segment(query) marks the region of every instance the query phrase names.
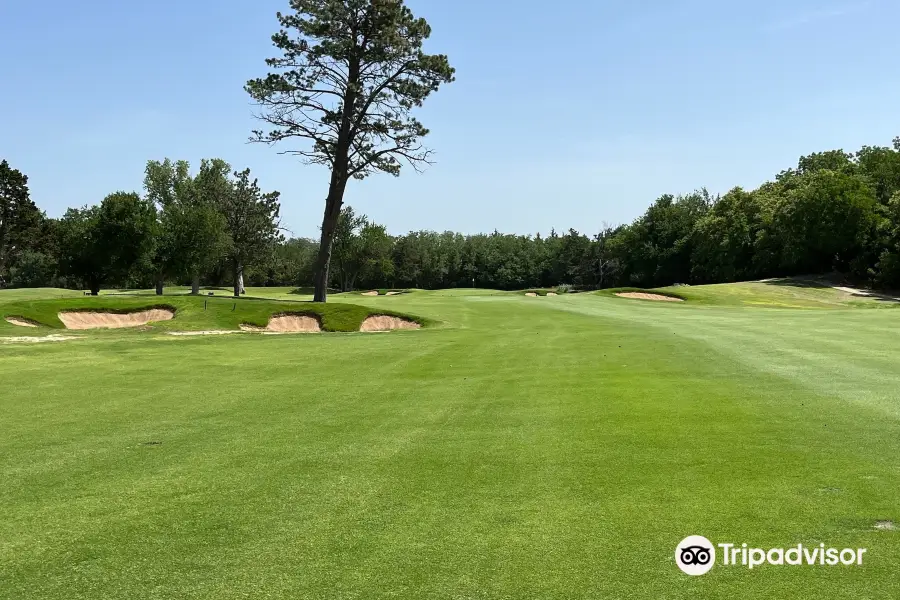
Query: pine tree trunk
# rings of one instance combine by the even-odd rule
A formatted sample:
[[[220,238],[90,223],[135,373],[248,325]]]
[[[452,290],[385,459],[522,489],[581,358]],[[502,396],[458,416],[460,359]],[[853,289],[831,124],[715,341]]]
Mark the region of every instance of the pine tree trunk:
[[[239,284],[238,284],[240,295],[244,295],[247,293],[246,292],[244,284],[243,267],[240,272],[239,279]]]
[[[156,295],[158,296],[162,296],[164,292],[164,283],[162,279],[163,278],[159,278],[156,283]]]
[[[342,206],[344,192],[346,188],[346,181],[341,182],[337,175],[332,175],[332,182],[327,201],[321,231],[320,246],[315,265],[314,284],[314,302],[326,302],[329,276],[329,269],[334,235]]]
[[[200,280],[199,273],[194,273],[192,277],[192,284],[191,295],[200,295]]]
[[[93,279],[90,283],[90,291],[92,296],[97,296],[99,295],[100,287],[100,282]]]

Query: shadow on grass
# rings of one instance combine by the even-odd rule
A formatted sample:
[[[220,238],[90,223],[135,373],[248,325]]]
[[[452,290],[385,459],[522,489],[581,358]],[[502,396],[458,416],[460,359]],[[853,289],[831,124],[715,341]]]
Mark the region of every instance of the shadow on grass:
[[[851,296],[855,298],[861,298],[874,300],[879,302],[892,303],[900,303],[900,297],[876,292],[871,292],[869,293],[852,293]]]
[[[287,293],[297,295],[314,295],[315,291],[315,287],[298,287]],[[336,289],[330,288],[327,290],[327,294],[336,294],[341,292]]]
[[[838,274],[831,274],[813,277],[788,277],[762,281],[767,285],[786,287],[825,289],[834,289],[840,287],[856,287]],[[900,303],[900,294],[885,291],[861,290],[857,292],[848,292],[852,298],[869,299],[889,303]]]
[[[813,288],[832,288],[835,284],[823,279],[801,278],[782,278],[778,279],[766,280],[762,282],[768,285],[788,287]]]

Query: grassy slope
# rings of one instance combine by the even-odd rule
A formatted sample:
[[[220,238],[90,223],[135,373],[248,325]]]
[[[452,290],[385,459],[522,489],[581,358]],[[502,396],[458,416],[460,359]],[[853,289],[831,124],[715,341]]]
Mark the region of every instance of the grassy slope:
[[[450,325],[407,335],[143,339],[94,337],[58,346],[0,346],[0,381],[17,381],[1,394],[0,485],[0,597],[81,598],[734,598],[897,598],[900,533],[873,531],[876,519],[900,519],[898,323],[895,311],[758,309],[641,302],[585,294],[537,300],[516,295],[450,291],[385,298],[353,298],[351,302],[425,315]],[[678,572],[671,557],[677,541],[694,532],[716,540],[767,546],[819,543],[869,548],[865,568],[765,568],[753,571],[717,567],[707,576],[692,579]]]
[[[726,305],[754,307],[791,307],[814,308],[863,307],[873,308],[897,306],[897,303],[868,297],[858,296],[824,285],[816,285],[802,284],[789,279],[767,282],[744,282],[740,283],[664,288],[660,291],[672,293],[697,304]]]
[[[900,302],[890,297],[865,296],[842,291],[830,286],[802,280],[783,279],[766,282],[748,282],[694,286],[667,287],[648,290],[637,288],[626,288],[606,289],[595,294],[610,297],[620,292],[653,292],[677,297],[688,301],[693,305],[783,308],[900,308]]]
[[[143,296],[105,295],[98,297],[78,297],[61,299],[4,301],[4,295],[0,295],[0,318],[10,316],[20,316],[52,328],[64,328],[57,313],[67,310],[88,310],[95,311],[128,312],[150,308],[169,308],[176,311],[176,319],[155,324],[153,328],[160,330],[190,331],[223,329],[236,330],[243,323],[265,327],[272,315],[286,313],[315,315],[321,320],[323,330],[337,332],[358,331],[362,322],[371,314],[401,314],[388,310],[374,310],[361,306],[341,303],[323,304],[307,302],[278,302],[261,299],[245,298],[238,300],[216,297],[210,298],[173,295],[160,297]],[[14,332],[18,334],[29,332],[0,320],[0,335]],[[19,294],[15,291],[10,295],[15,299]]]

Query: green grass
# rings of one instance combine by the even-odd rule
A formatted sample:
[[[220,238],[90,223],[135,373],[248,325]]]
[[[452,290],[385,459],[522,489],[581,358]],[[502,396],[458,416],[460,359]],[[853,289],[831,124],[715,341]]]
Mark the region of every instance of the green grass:
[[[243,324],[265,327],[272,316],[282,314],[308,315],[317,317],[326,332],[349,332],[358,331],[363,321],[374,314],[383,314],[407,317],[427,325],[429,320],[392,311],[342,303],[278,302],[255,298],[227,299],[216,297],[195,297],[176,294],[161,297],[140,295],[133,296],[109,295],[40,300],[22,300],[0,303],[0,318],[15,316],[20,317],[53,329],[63,329],[65,325],[57,318],[61,311],[83,311],[125,313],[155,308],[164,308],[176,311],[174,320],[152,324],[150,328],[163,331],[237,330]],[[0,324],[0,335],[14,333],[21,334],[24,330],[3,320]]]
[[[626,292],[650,292],[680,298],[696,306],[729,306],[775,308],[819,308],[823,309],[846,308],[900,308],[900,302],[893,298],[884,296],[875,296],[867,297],[846,292],[817,281],[801,279],[780,279],[763,282],[748,282],[695,286],[664,287],[650,290],[639,288],[620,288],[603,290],[596,293],[603,296],[613,296],[617,293]]]
[[[290,599],[852,598],[900,598],[900,531],[875,531],[876,520],[900,520],[900,311],[858,309],[855,299],[823,302],[817,289],[770,286],[747,293],[730,289],[677,288],[686,303],[639,302],[595,294],[564,295],[547,302],[483,289],[422,292],[389,298],[340,295],[329,302],[420,315],[444,326],[389,335],[247,336],[180,338],[111,331],[53,345],[0,344],[2,435],[0,439],[0,598],[85,599]],[[752,571],[718,565],[705,577],[687,578],[673,564],[674,547],[688,534],[763,547],[803,544],[869,548],[864,567],[763,567]],[[37,305],[36,294],[0,292],[0,312],[15,304]],[[790,308],[772,307],[790,295]]]

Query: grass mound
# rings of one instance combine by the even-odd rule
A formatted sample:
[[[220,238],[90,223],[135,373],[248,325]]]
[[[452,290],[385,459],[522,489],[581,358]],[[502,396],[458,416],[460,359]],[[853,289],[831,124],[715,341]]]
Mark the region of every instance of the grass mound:
[[[770,280],[694,286],[666,287],[652,292],[657,293],[669,293],[682,297],[696,305],[736,306],[774,308],[891,308],[900,305],[895,297],[876,294],[857,294],[847,288],[834,287],[829,281],[806,278],[783,278]]]
[[[771,308],[810,308],[814,309],[843,308],[891,308],[900,306],[900,302],[897,297],[869,292],[857,292],[850,288],[837,287],[825,280],[806,278],[783,278],[771,280],[690,286],[684,285],[647,289],[626,287],[602,290],[596,293],[603,296],[613,296],[623,293],[639,293],[663,295],[684,300],[693,305]]]
[[[278,301],[250,298],[228,298],[177,296],[166,297],[165,303],[151,303],[146,297],[100,296],[13,302],[0,305],[0,318],[17,317],[54,329],[65,329],[59,317],[59,312],[97,312],[124,314],[158,309],[175,311],[176,318],[170,321],[154,323],[152,328],[165,331],[239,330],[242,324],[265,329],[273,317],[280,315],[307,316],[317,320],[325,332],[358,332],[363,322],[370,316],[383,315],[405,318],[423,325],[428,324],[426,319],[399,313],[344,303],[322,303]],[[11,330],[16,326],[1,322]]]

